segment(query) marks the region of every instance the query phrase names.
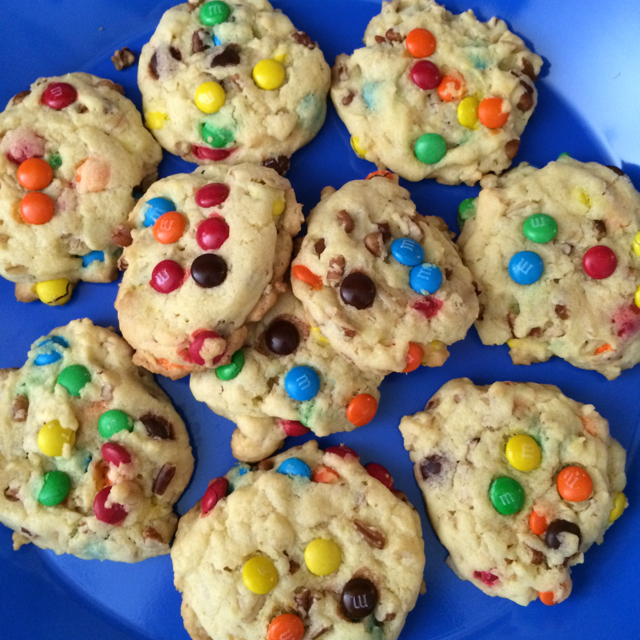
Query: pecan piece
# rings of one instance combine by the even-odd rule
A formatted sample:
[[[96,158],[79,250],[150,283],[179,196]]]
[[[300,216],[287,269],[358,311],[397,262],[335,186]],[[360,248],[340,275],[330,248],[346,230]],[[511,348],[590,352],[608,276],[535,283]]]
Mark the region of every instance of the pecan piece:
[[[131,229],[125,224],[121,224],[113,228],[111,238],[113,243],[120,247],[129,247],[132,243]]]
[[[356,529],[364,538],[367,543],[371,546],[378,549],[383,549],[386,545],[386,540],[384,534],[378,530],[365,524],[362,520],[354,519],[353,524]]]
[[[31,92],[30,90],[26,90],[21,92],[20,92],[13,97],[11,101],[13,105],[17,105],[21,103]]]
[[[20,489],[11,487],[7,487],[4,491],[4,495],[6,499],[10,501],[15,502],[19,501],[18,494]]]
[[[292,35],[293,40],[298,44],[306,47],[311,50],[315,49],[317,45],[304,31],[300,31],[293,34]]]
[[[522,62],[522,72],[526,75],[533,81],[537,81],[538,77],[535,72],[533,66],[529,60],[523,57]]]
[[[296,608],[299,612],[302,612],[306,615],[310,609],[315,599],[311,593],[311,591],[307,589],[303,589],[294,593],[294,600]]]
[[[175,47],[171,46],[169,48],[169,52],[172,58],[176,60],[177,61],[182,61],[182,54],[180,50]]]
[[[317,240],[314,246],[315,251],[318,256],[322,254],[324,251],[326,247],[326,243],[324,238],[319,238],[321,239]]]
[[[570,315],[566,306],[562,305],[556,305],[555,308],[555,312],[556,314],[560,319],[567,320],[569,319]]]
[[[529,332],[527,337],[538,338],[542,337],[542,329],[539,327],[533,327]]]
[[[380,223],[377,225],[378,229],[382,236],[383,242],[385,242],[391,238],[391,234],[390,227],[388,223]]]
[[[124,96],[124,90],[122,86],[108,79],[103,79],[96,83],[96,87],[106,87],[119,93]]]
[[[365,236],[364,241],[365,246],[370,253],[377,257],[381,256],[384,247],[384,243],[382,233],[379,231],[370,233]]]
[[[267,460],[263,460],[258,463],[258,469],[261,470],[267,471],[273,469],[274,465],[273,461],[269,459],[265,459]]]
[[[149,526],[144,529],[143,534],[143,538],[146,540],[152,540],[164,544],[164,541],[161,535],[157,531],[157,530]]]
[[[338,212],[336,216],[339,224],[343,229],[347,233],[351,233],[355,226],[354,221],[346,210],[342,210]]]
[[[206,31],[202,28],[193,32],[192,37],[192,53],[198,53],[204,51],[206,47],[204,43],[206,38]]]
[[[152,492],[157,495],[163,495],[174,477],[176,470],[176,466],[169,464],[165,464],[160,469],[154,481],[152,488]]]
[[[526,82],[520,79],[520,84],[525,90],[525,91],[520,98],[517,104],[517,107],[520,111],[525,112],[529,111],[534,105],[533,88]]]
[[[600,241],[606,234],[606,225],[604,220],[593,220],[592,222],[594,229],[596,240]]]
[[[532,558],[531,563],[534,565],[540,565],[544,562],[545,558],[544,554],[540,551],[532,548],[530,546],[530,549],[532,553]]]
[[[513,159],[517,153],[520,145],[520,139],[514,139],[507,142],[505,146],[505,153],[509,159]]]
[[[29,406],[29,402],[28,398],[24,395],[19,395],[14,398],[11,409],[12,419],[16,422],[26,422],[27,416]]]
[[[240,62],[240,58],[237,47],[233,45],[229,45],[219,54],[213,57],[210,67],[218,67],[237,66]]]
[[[386,31],[385,36],[386,40],[393,42],[401,42],[403,41],[403,37],[400,33],[396,32],[391,28]]]
[[[327,280],[334,284],[339,283],[342,279],[344,272],[346,262],[344,256],[336,256],[330,259],[329,264],[329,269],[327,273]]]
[[[341,101],[344,106],[347,106],[351,104],[355,96],[355,95],[353,91],[349,91],[342,99]]]
[[[114,54],[111,58],[112,61],[116,70],[120,71],[129,67],[135,62],[135,54],[127,47],[123,47],[122,49],[116,50]]]
[[[384,36],[376,35],[375,38],[376,43],[381,44],[385,42],[385,38]]]

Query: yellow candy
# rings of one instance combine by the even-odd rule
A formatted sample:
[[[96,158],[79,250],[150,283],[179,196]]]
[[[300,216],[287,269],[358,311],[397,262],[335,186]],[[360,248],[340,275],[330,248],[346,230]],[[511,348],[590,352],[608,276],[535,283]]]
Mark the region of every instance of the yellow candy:
[[[285,79],[285,71],[283,65],[279,61],[272,59],[265,59],[256,64],[253,70],[253,78],[258,87],[265,90],[272,90],[276,89],[282,85]]]
[[[640,257],[640,232],[638,232],[635,237],[633,243],[633,249],[636,254]]]
[[[155,129],[162,129],[165,121],[168,117],[167,113],[159,112],[147,112],[145,115],[145,123],[148,129],[152,130]]]
[[[74,285],[64,278],[40,282],[35,285],[35,293],[42,302],[51,306],[65,305],[70,300]]]
[[[639,308],[640,306],[640,285],[636,290],[634,298],[635,303]]]
[[[284,52],[277,54],[273,56],[273,59],[283,64],[286,63],[287,59],[287,54]]]
[[[468,96],[461,100],[457,108],[457,115],[459,123],[463,126],[469,129],[474,129],[478,128],[478,108],[480,103],[477,97],[473,96]]]
[[[340,566],[342,559],[340,547],[332,540],[323,539],[319,538],[314,540],[307,545],[304,554],[305,563],[310,572],[319,576],[325,576],[337,571]]]
[[[211,81],[200,84],[195,93],[195,103],[198,108],[205,113],[210,114],[219,111],[225,103],[226,95],[224,89],[216,82]]]
[[[352,148],[356,154],[360,158],[365,158],[367,152],[360,146],[359,141],[359,136],[352,136],[350,142]]]
[[[321,344],[325,344],[329,341],[323,336],[318,327],[311,327],[310,330],[312,334],[312,335],[317,342]]]
[[[626,497],[622,492],[618,492],[614,498],[613,507],[610,513],[609,518],[609,522],[612,523],[616,520],[622,515],[628,504]]]
[[[506,455],[511,466],[520,471],[530,471],[534,469],[539,465],[541,458],[541,451],[539,446],[533,438],[527,435],[522,434],[511,437],[506,446]]]
[[[578,188],[577,189],[577,195],[581,203],[587,207],[587,208],[591,208],[592,201],[589,195],[584,189]]]
[[[75,431],[69,429],[63,428],[58,420],[54,420],[45,424],[40,430],[37,437],[37,443],[39,448],[45,455],[53,457],[62,456],[64,444],[68,444],[73,447],[76,437]]]
[[[245,587],[254,593],[262,595],[267,594],[277,586],[279,577],[277,570],[270,559],[262,556],[256,556],[245,563],[242,573],[242,577]]]
[[[285,202],[282,200],[276,200],[273,204],[272,215],[275,217],[279,216],[284,212],[285,208]]]

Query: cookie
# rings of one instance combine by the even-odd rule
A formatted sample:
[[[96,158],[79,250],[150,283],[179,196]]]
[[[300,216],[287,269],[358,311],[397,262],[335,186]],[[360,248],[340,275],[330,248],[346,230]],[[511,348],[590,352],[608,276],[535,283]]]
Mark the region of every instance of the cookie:
[[[116,278],[119,249],[111,239],[112,227],[125,221],[135,203],[132,191],[155,180],[162,155],[160,147],[142,124],[141,117],[133,104],[123,96],[121,87],[108,80],[83,73],[72,73],[59,77],[38,79],[28,90],[14,97],[0,117],[0,275],[16,284],[16,297],[23,302],[39,299],[49,304],[64,304],[69,298],[76,281],[107,282]]]
[[[335,352],[316,326],[310,325],[302,305],[290,292],[285,292],[260,322],[250,326],[245,346],[233,355],[231,364],[191,375],[190,387],[196,399],[205,403],[215,412],[235,422],[237,426],[231,444],[234,457],[249,462],[260,461],[281,447],[286,436],[303,435],[311,430],[318,437],[341,431],[350,431],[371,421],[376,413],[380,395],[378,390],[383,374],[361,372],[352,363]]]
[[[284,173],[289,165],[289,156],[312,139],[323,125],[330,82],[330,71],[321,51],[306,33],[297,31],[287,16],[272,7],[266,0],[235,0],[204,2],[200,0],[170,8],[163,16],[150,42],[143,47],[140,57],[138,77],[146,123],[160,144],[167,150],[197,164],[226,163],[263,163]]]
[[[322,638],[326,640],[396,640],[421,588],[425,559],[420,521],[416,511],[387,488],[393,483],[386,472],[386,486],[369,475],[349,448],[333,447],[323,453],[313,440],[253,467],[237,466],[225,477],[212,480],[202,500],[181,518],[171,554],[176,588],[182,593],[182,614],[185,627],[194,640],[229,637],[237,640]]]
[[[34,343],[23,368],[0,370],[0,522],[13,530],[14,550],[30,542],[41,548],[82,558],[134,562],[167,553],[178,522],[172,508],[190,480],[194,462],[185,425],[151,375],[131,364],[132,349],[111,330],[95,326],[86,318],[54,330]]]
[[[414,466],[416,479],[423,493],[432,526],[450,555],[447,562],[461,579],[470,581],[488,595],[507,598],[523,606],[538,598],[547,606],[566,599],[571,591],[570,566],[584,562],[584,554],[594,542],[602,543],[604,533],[625,508],[625,450],[609,434],[609,425],[591,405],[584,405],[565,397],[556,386],[527,383],[496,382],[490,386],[475,386],[468,378],[447,382],[431,399],[423,412],[402,418],[400,429]]]
[[[227,364],[245,341],[247,322],[259,320],[274,303],[285,288],[282,277],[288,266],[292,248],[292,237],[301,229],[302,213],[290,183],[270,168],[247,165],[202,167],[191,174],[177,174],[156,182],[132,211],[127,226],[120,230],[119,241],[126,246],[120,261],[125,271],[115,304],[123,336],[135,348],[134,363],[175,379],[196,371]]]
[[[470,203],[465,215],[469,217],[458,242],[464,260],[478,284],[482,311],[476,325],[483,344],[508,344],[514,365],[542,362],[556,355],[581,368],[596,370],[611,380],[640,360],[640,243],[640,197],[629,179],[619,169],[592,163],[582,163],[565,156],[540,170],[524,164],[500,178],[486,177],[478,201]]]
[[[333,71],[331,96],[338,113],[352,136],[351,143],[356,154],[411,181],[433,178],[444,184],[475,183],[487,172],[500,173],[509,167],[518,149],[521,135],[537,103],[535,83],[543,60],[528,49],[523,40],[511,32],[503,21],[495,17],[484,23],[477,20],[472,10],[455,16],[432,0],[392,0],[383,4],[381,13],[372,19],[365,32],[364,47],[349,55],[338,55]]]
[[[448,357],[447,345],[462,339],[478,314],[478,304],[470,272],[462,263],[445,224],[440,218],[418,214],[408,191],[399,186],[391,175],[386,177],[374,176],[367,180],[350,182],[337,191],[329,187],[323,190],[322,200],[308,218],[308,233],[292,266],[292,288],[314,321],[335,350],[352,360],[359,368],[369,371],[411,371],[421,364],[440,367]]]

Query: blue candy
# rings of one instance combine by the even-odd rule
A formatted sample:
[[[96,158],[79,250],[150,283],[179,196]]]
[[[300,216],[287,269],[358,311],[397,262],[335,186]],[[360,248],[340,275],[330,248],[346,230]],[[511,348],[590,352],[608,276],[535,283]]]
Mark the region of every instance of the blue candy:
[[[423,262],[425,255],[423,247],[416,241],[410,238],[397,238],[391,245],[391,252],[394,258],[401,264],[408,266],[415,266],[419,265]]]
[[[284,385],[287,393],[292,399],[299,401],[306,401],[310,400],[316,396],[320,388],[320,379],[315,370],[307,366],[297,366],[290,370],[285,377]]]
[[[215,35],[214,34],[213,41],[215,46],[221,46],[222,43],[219,38]]]
[[[410,272],[410,287],[416,292],[422,295],[432,294],[436,292],[442,284],[443,278],[440,268],[438,266],[428,263],[413,267]]]
[[[171,200],[165,198],[157,197],[149,200],[144,206],[141,213],[144,215],[144,220],[143,224],[145,227],[149,227],[153,226],[158,218],[165,213],[176,210],[175,205]]]
[[[68,348],[69,344],[67,340],[60,336],[53,336],[44,340],[37,345],[36,348],[40,348],[50,344],[49,349],[37,355],[34,361],[34,365],[39,366],[49,365],[61,359],[62,355],[54,349],[54,345],[58,345],[64,348]]]
[[[311,480],[311,471],[309,466],[302,460],[298,458],[293,457],[285,460],[280,464],[277,470],[278,473],[289,476],[300,476]]]
[[[83,265],[83,267],[89,266],[92,262],[97,261],[105,262],[105,255],[103,251],[93,251],[88,254],[81,256]]]
[[[544,265],[542,259],[537,253],[530,251],[523,251],[515,254],[510,260],[508,269],[510,277],[517,283],[523,285],[529,285],[534,283],[539,280],[542,275],[544,269]]]

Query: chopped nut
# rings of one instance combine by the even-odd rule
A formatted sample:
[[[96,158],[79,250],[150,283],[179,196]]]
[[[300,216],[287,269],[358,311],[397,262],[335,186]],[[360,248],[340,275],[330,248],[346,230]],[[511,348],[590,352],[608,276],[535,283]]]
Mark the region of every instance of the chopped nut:
[[[355,95],[353,91],[349,91],[342,99],[341,101],[344,106],[347,106],[351,104],[355,96]]]
[[[159,79],[159,76],[157,68],[157,53],[154,53],[151,58],[148,67],[149,74],[155,79]]]
[[[533,89],[528,83],[523,80],[520,80],[520,84],[525,90],[525,91],[520,98],[517,104],[517,108],[524,113],[528,111],[534,106]]]
[[[337,213],[337,218],[338,222],[343,229],[347,233],[351,233],[355,226],[353,220],[349,214],[346,210],[342,210]]]
[[[339,283],[342,279],[344,272],[346,262],[344,256],[336,256],[330,259],[329,264],[329,269],[327,275],[327,280],[333,284]]]
[[[178,61],[182,61],[182,54],[178,48],[171,46],[169,48],[169,52],[172,58],[173,58]]]
[[[529,78],[535,82],[538,78],[533,67],[533,66],[529,60],[523,57],[522,62],[522,69],[523,73],[529,77]]]
[[[106,87],[119,93],[124,96],[124,90],[122,86],[108,79],[103,79],[96,83],[96,87]]]
[[[198,53],[204,51],[207,47],[205,46],[206,32],[205,30],[201,28],[193,32],[192,37],[192,53]]]
[[[404,38],[403,37],[400,33],[396,32],[391,28],[387,30],[385,34],[386,40],[393,42],[402,42]]]
[[[132,243],[131,229],[125,224],[120,224],[113,229],[111,238],[114,244],[120,247],[129,247]]]
[[[513,159],[517,153],[520,145],[520,140],[514,139],[507,142],[505,146],[505,153],[509,159]]]
[[[396,618],[396,614],[395,612],[391,612],[387,614],[384,619],[385,622],[392,621]]]
[[[146,540],[152,540],[164,544],[164,541],[161,535],[157,531],[157,530],[149,526],[144,529],[143,534],[143,538]]]
[[[385,38],[384,36],[376,35],[375,38],[376,43],[381,44],[385,42]]]
[[[315,598],[311,595],[311,591],[308,589],[303,589],[300,591],[296,591],[293,597],[293,600],[296,604],[296,609],[301,612],[306,616],[315,600]]]
[[[333,627],[324,627],[319,630],[315,632],[312,632],[312,635],[310,635],[310,640],[314,640],[320,637],[330,630]]]
[[[353,521],[353,525],[364,538],[369,545],[378,549],[384,549],[386,542],[384,535],[378,530],[368,525],[357,519]]]
[[[545,558],[544,554],[538,550],[531,548],[530,547],[532,554],[532,559],[531,561],[533,565],[540,565],[544,562]]]
[[[259,470],[268,471],[274,468],[274,463],[272,460],[268,459],[267,460],[263,460],[258,463],[258,468]]]
[[[19,492],[19,488],[11,487],[7,487],[4,491],[4,495],[7,500],[14,502],[19,501],[18,494]]]
[[[385,242],[391,238],[391,234],[390,227],[388,223],[380,223],[377,225],[378,229],[382,235],[382,238],[384,242]]]
[[[21,102],[32,92],[28,90],[26,91],[22,91],[11,98],[11,104],[16,105],[21,103]]]
[[[384,247],[383,236],[379,231],[370,233],[365,236],[364,241],[365,246],[370,253],[377,257],[381,256]]]
[[[292,575],[296,573],[300,568],[300,564],[293,560],[289,560],[289,570]]]
[[[135,62],[135,54],[127,47],[123,47],[122,49],[116,50],[114,54],[111,58],[112,61],[116,70],[120,71],[129,67]]]
[[[562,305],[556,305],[555,308],[555,312],[558,317],[564,320],[568,320],[570,316],[570,315],[566,306]]]
[[[345,67],[341,65],[342,66],[339,66],[337,71],[338,77],[340,81],[345,81],[349,79],[349,73]]]
[[[606,225],[604,220],[593,220],[592,222],[594,229],[596,240],[600,241],[606,234]]]
[[[12,419],[16,422],[26,422],[27,416],[29,406],[29,402],[28,398],[24,395],[19,395],[14,398],[12,405]]]
[[[346,338],[353,338],[358,333],[353,329],[345,327],[342,327],[342,330]]]
[[[165,464],[160,469],[153,483],[152,492],[157,495],[163,495],[174,477],[176,470],[175,465]]]
[[[317,43],[313,42],[309,36],[304,31],[300,31],[293,34],[292,33],[292,37],[295,42],[312,50],[316,48]]]
[[[318,256],[322,254],[325,250],[326,246],[325,240],[322,238],[318,240],[317,240],[314,246],[315,251]]]

